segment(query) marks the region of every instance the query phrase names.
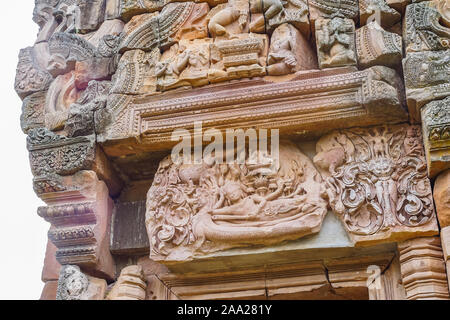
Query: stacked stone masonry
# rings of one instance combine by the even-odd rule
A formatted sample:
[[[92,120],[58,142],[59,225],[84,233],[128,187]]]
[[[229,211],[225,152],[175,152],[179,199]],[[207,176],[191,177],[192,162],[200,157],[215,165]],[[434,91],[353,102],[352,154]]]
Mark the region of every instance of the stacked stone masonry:
[[[20,51],[14,90],[23,101],[20,123],[27,140],[34,191],[47,205],[38,209],[38,215],[51,224],[42,278],[45,284],[41,299],[76,300],[229,299],[449,299],[450,259],[450,0],[368,0],[209,0],[187,1],[163,0],[36,0],[32,19],[40,26],[35,44]],[[178,145],[172,134],[179,131],[192,142],[225,141],[227,129],[242,130],[255,129],[261,135],[247,137],[261,148],[256,154],[246,155],[239,161],[233,157],[243,151],[233,146],[231,161],[218,149],[198,163],[176,163],[170,150]],[[274,132],[279,133],[279,159],[260,146],[276,140]],[[191,148],[186,148],[183,155],[191,157]]]

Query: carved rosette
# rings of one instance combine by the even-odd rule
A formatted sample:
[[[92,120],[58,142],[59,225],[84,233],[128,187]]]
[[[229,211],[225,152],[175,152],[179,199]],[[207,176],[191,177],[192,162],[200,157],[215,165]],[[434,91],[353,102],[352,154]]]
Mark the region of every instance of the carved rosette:
[[[320,194],[322,179],[310,160],[292,143],[285,143],[280,146],[280,165],[278,170],[273,169],[274,159],[270,156],[260,154],[254,165],[247,159],[245,164],[220,164],[213,160],[194,165],[177,165],[168,157],[162,161],[147,196],[146,222],[151,251],[150,256],[153,260],[172,261],[191,259],[209,253],[234,247],[261,244],[267,245],[298,238],[318,232],[327,210],[327,204]]]
[[[340,217],[351,237],[358,245],[382,241],[392,241],[414,237],[418,235],[430,235],[438,232],[433,203],[430,183],[427,177],[426,166],[419,127],[413,126],[400,125],[396,126],[388,126],[335,131],[321,138],[317,144],[317,154],[313,161],[320,167],[326,179],[326,193],[333,211]]]

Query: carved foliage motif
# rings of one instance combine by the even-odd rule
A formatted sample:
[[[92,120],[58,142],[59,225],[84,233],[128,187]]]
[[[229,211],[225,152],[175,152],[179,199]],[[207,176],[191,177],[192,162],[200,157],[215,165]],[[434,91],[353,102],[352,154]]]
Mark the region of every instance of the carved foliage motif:
[[[319,231],[323,219],[326,212],[326,203],[320,195],[321,178],[309,159],[294,145],[285,143],[280,146],[280,165],[278,170],[274,169],[274,159],[267,155],[259,153],[256,162],[252,163],[247,159],[245,163],[240,165],[236,163],[220,164],[211,159],[200,164],[188,165],[177,165],[172,162],[170,156],[162,161],[147,196],[146,224],[151,246],[151,258],[159,260],[172,260],[189,259],[196,255],[248,244],[268,244],[301,237]]]
[[[390,236],[384,233],[391,232],[395,233],[397,226],[411,228],[435,224],[434,213],[430,184],[426,172],[426,166],[419,127],[409,126],[375,127],[367,129],[357,129],[334,132],[322,138],[317,145],[317,154],[313,161],[325,172],[327,188],[326,192],[333,211],[339,216],[354,239],[361,241],[365,239],[385,238]]]

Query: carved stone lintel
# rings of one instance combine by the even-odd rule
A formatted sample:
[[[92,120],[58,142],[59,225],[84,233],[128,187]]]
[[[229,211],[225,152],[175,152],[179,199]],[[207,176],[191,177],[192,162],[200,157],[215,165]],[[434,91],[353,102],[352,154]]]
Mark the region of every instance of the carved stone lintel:
[[[318,18],[315,23],[316,34],[316,41],[318,56],[319,66],[321,69],[333,67],[338,67],[356,65],[356,50],[354,37],[355,33],[355,25],[353,20],[349,19],[345,19],[338,17],[331,19]]]
[[[52,224],[47,236],[57,248],[56,258],[61,265],[73,264],[81,266],[90,272],[110,279],[114,277],[115,265],[109,250],[109,237],[113,204],[108,194],[108,190],[104,182],[99,181],[95,173],[91,171],[82,171],[63,180],[67,189],[42,195],[42,199],[47,203],[48,207],[40,207],[37,214]]]
[[[403,284],[406,290],[407,300],[438,299],[449,300],[449,290],[440,238],[438,237],[431,237],[429,238],[418,238],[406,241],[399,244],[400,259]]]
[[[173,92],[137,99],[127,96],[111,96],[107,106],[113,111],[113,120],[99,138],[107,155],[117,156],[134,153],[138,150],[164,150],[172,147],[176,144],[171,140],[171,134],[176,128],[193,129],[194,115],[190,113],[195,111],[195,120],[203,121],[205,129],[214,128],[278,128],[281,134],[295,132],[317,136],[330,129],[361,125],[370,125],[407,120],[407,115],[401,104],[401,83],[394,70],[380,66],[357,72],[346,69],[341,69],[322,71],[312,71],[298,76],[291,81],[278,83],[271,83],[260,80],[244,81],[237,83]],[[131,150],[129,137],[142,137]],[[267,123],[267,114],[271,114],[271,121]],[[258,106],[254,105],[254,100],[258,100]],[[278,103],[284,100],[283,107]],[[126,142],[126,148],[120,148]]]
[[[370,67],[376,65],[382,65],[392,67],[396,67],[401,63],[402,57],[402,37],[394,33],[388,32],[384,30],[375,22],[372,22],[360,28],[356,32],[356,48],[358,59],[358,65],[363,68]]]
[[[406,95],[409,112],[413,121],[420,122],[420,108],[430,101],[444,98],[450,95],[450,83],[449,79],[450,71],[450,50],[440,51],[428,51],[413,53],[408,53],[405,59],[403,59],[403,66],[406,91]]]
[[[322,170],[322,175],[326,177],[327,184],[326,193],[333,211],[340,217],[354,242],[360,244],[404,240],[412,237],[434,235],[438,233],[438,228],[432,198],[430,182],[426,174],[426,166],[419,127],[413,126],[399,125],[367,128],[358,128],[333,132],[321,138],[317,144],[317,154],[314,159],[315,164]]]
[[[434,177],[441,172],[449,168],[450,168],[450,97],[444,98],[446,99],[433,101],[427,104],[421,109],[423,134],[424,138],[424,143],[427,159],[429,177]]]
[[[162,160],[151,187],[147,195],[146,225],[150,243],[150,258],[156,261],[168,262],[189,260],[202,255],[230,248],[259,244],[270,245],[286,240],[294,240],[319,231],[326,212],[326,203],[320,196],[321,178],[310,160],[293,144],[286,141],[279,144],[279,161],[270,155],[259,152],[250,156],[255,156],[253,164],[251,157],[247,156],[244,164],[233,163],[223,164],[217,152],[214,159],[205,160],[202,164],[175,164],[170,156]]]
[[[105,280],[88,276],[83,273],[78,266],[72,265],[66,265],[61,268],[57,289],[56,300],[103,300],[106,290],[107,284]]]

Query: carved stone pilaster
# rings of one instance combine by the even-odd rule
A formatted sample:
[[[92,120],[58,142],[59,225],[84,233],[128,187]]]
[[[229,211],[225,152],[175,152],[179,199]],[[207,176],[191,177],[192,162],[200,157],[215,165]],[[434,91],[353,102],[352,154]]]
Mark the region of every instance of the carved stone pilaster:
[[[353,240],[359,244],[404,240],[412,237],[434,235],[439,233],[433,203],[430,182],[426,173],[426,164],[421,139],[420,128],[416,126],[399,125],[367,128],[357,128],[333,132],[321,138],[316,147],[318,153],[313,160],[322,171],[322,175],[326,177],[326,192],[332,209],[341,219]]]
[[[52,224],[47,236],[57,248],[56,258],[61,265],[71,264],[80,266],[94,274],[113,279],[115,270],[114,262],[109,250],[110,226],[113,203],[108,194],[108,189],[104,182],[98,180],[94,171],[81,171],[72,176],[61,177],[61,184],[66,190],[61,189],[40,195],[42,199],[46,202],[48,206],[39,208],[37,214]]]
[[[406,296],[408,300],[436,299],[450,299],[445,264],[441,245],[441,241],[439,237],[430,237],[428,238],[418,238],[399,243],[400,261],[401,267],[402,279],[406,292]]]
[[[433,101],[425,105],[421,110],[423,135],[428,167],[428,172],[430,177],[433,177],[450,167],[450,97],[444,98],[446,99]]]
[[[147,284],[143,272],[142,266],[132,265],[133,266],[128,266],[123,269],[122,270],[118,279],[107,296],[105,300],[145,300],[146,294]]]

